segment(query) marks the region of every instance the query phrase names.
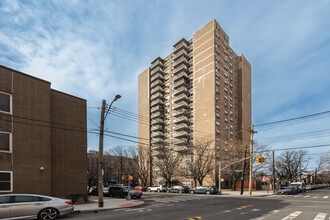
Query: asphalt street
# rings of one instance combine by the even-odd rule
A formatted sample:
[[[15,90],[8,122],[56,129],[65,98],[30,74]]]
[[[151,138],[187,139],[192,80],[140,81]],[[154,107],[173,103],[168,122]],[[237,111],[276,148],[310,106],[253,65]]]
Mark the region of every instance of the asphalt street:
[[[275,195],[254,197],[242,196],[227,196],[195,195],[185,194],[181,196],[160,195],[154,194],[144,195],[142,199],[145,203],[140,206],[129,208],[124,208],[98,212],[99,213],[79,213],[69,216],[63,217],[60,219],[103,219],[126,220],[130,219],[139,220],[168,220],[203,219],[203,220],[224,219],[256,219],[260,220],[262,219],[273,220],[278,219],[289,220],[293,219],[302,220],[309,220],[313,219],[317,220],[330,219],[330,187],[292,195]]]

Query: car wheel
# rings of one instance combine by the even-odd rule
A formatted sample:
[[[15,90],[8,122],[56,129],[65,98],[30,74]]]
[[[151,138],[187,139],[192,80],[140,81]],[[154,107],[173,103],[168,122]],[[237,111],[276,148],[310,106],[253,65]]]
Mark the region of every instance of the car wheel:
[[[47,219],[55,219],[59,214],[58,210],[57,210],[53,208],[47,208],[42,210],[41,210],[38,215],[38,219],[44,220]]]
[[[190,191],[190,194],[194,194],[194,191]]]
[[[147,192],[151,192],[151,189],[148,189]]]
[[[160,191],[160,189],[157,189],[158,194]]]
[[[179,190],[179,194],[183,193],[182,192],[182,190]]]
[[[209,195],[210,193],[210,191],[206,191],[206,194]]]

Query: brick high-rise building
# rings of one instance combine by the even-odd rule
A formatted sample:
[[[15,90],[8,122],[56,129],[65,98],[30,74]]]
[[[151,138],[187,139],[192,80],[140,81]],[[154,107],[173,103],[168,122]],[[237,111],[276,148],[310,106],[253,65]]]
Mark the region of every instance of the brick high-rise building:
[[[231,146],[238,145],[242,148],[249,144],[249,133],[247,129],[251,123],[251,66],[243,55],[237,55],[229,45],[229,38],[216,21],[212,20],[194,34],[192,38],[187,40],[183,38],[173,45],[174,51],[170,54],[162,58],[158,57],[151,62],[151,66],[138,75],[139,101],[139,113],[140,117],[139,130],[139,137],[141,142],[145,142],[146,137],[150,141],[148,146],[142,145],[140,146],[150,148],[153,160],[159,160],[157,150],[161,144],[178,152],[189,149],[191,145],[200,140],[207,140],[211,142],[210,147],[214,148],[214,157],[215,163],[221,162],[223,167],[229,163],[225,153]],[[214,173],[203,181],[208,185],[217,185],[217,173],[215,168]],[[152,170],[154,170],[151,184],[165,181],[157,173],[158,168],[153,165]],[[191,185],[193,181],[188,175],[183,177],[174,177],[186,185]],[[228,186],[229,179],[228,173],[224,170],[223,175]],[[242,155],[240,150],[239,155]]]

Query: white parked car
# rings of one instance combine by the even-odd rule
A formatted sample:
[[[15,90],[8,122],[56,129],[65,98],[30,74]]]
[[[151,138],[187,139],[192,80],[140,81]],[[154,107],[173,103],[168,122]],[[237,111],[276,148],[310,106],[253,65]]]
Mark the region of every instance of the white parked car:
[[[154,192],[152,191],[157,192],[165,192],[167,191],[167,187],[163,185],[154,185],[150,187],[148,187],[147,191],[150,192]]]
[[[289,185],[293,186],[297,186],[298,188],[298,192],[306,192],[306,187],[304,182],[293,182]]]

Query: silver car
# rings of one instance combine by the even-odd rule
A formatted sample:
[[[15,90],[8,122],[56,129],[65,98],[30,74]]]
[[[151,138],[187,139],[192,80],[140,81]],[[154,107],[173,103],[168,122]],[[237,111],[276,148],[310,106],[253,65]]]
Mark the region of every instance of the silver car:
[[[67,214],[72,213],[74,209],[71,200],[62,199],[53,197],[46,196],[34,194],[5,194],[0,196],[0,219],[36,219],[34,218],[43,219],[54,219],[58,216]]]

